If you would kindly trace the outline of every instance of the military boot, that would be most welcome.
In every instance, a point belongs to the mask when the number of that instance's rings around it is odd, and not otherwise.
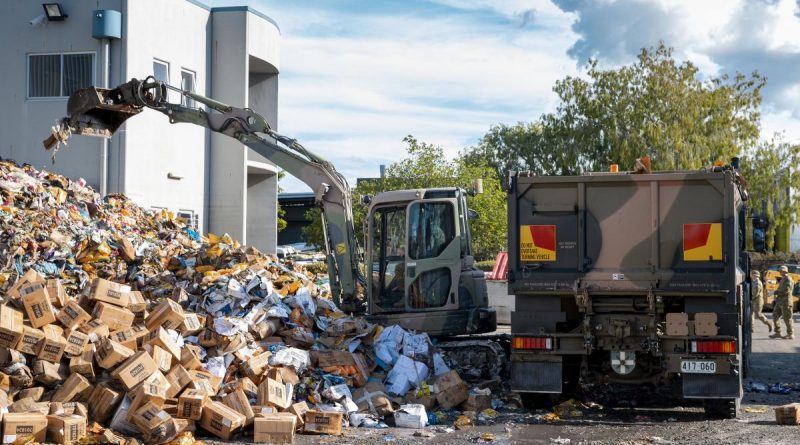
[[[783,338],[782,334],[776,329],[775,333],[769,336],[769,338],[780,339],[778,338]]]

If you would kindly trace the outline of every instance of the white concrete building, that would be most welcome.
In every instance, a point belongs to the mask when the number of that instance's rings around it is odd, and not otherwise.
[[[64,0],[57,3],[66,18],[57,21],[44,16],[46,3],[29,0],[5,0],[0,18],[0,56],[4,62],[0,75],[0,156],[72,177],[82,177],[97,190],[112,193],[124,193],[144,207],[171,209],[192,220],[202,232],[224,233],[264,251],[274,251],[277,237],[277,167],[234,140],[189,124],[169,124],[166,116],[149,109],[127,121],[107,143],[101,138],[75,137],[59,152],[54,166],[41,144],[53,124],[66,114],[67,98],[75,89],[91,85],[110,86],[150,75],[238,107],[250,107],[265,116],[272,127],[277,129],[277,108],[280,28],[265,14],[246,6],[213,8],[193,0]]]

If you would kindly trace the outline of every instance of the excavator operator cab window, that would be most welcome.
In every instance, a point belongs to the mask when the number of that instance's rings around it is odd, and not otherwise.
[[[375,302],[380,309],[390,310],[404,310],[406,249],[405,235],[406,225],[406,207],[388,207],[377,209],[372,216],[372,287]]]

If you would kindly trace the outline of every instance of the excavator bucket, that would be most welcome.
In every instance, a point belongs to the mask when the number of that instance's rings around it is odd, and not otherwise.
[[[67,106],[68,119],[72,133],[83,135],[109,137],[129,118],[141,112],[142,108],[127,104],[114,104],[112,99],[108,97],[109,90],[100,88],[88,87],[77,91],[70,96]]]

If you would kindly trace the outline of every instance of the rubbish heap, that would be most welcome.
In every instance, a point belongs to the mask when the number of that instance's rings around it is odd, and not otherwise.
[[[291,442],[295,431],[341,435],[343,425],[378,428],[387,424],[420,428],[436,417],[431,408],[450,409],[457,406],[493,413],[489,389],[470,390],[436,350],[427,335],[408,332],[397,326],[382,327],[343,313],[331,302],[327,279],[238,243],[227,236],[203,236],[168,211],[148,212],[120,194],[102,198],[83,182],[0,160],[0,250],[3,260],[0,270],[0,406],[4,410],[2,443],[52,442],[66,444],[81,441],[114,444],[144,442],[192,445],[195,434],[229,439],[240,434],[256,442]]]

